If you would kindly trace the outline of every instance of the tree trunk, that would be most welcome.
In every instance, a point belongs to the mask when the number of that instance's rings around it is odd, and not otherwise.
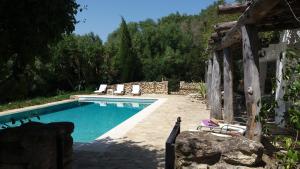
[[[261,97],[259,77],[259,67],[258,58],[259,60],[258,51],[259,43],[258,39],[258,35],[255,27],[251,25],[245,25],[241,27],[242,34],[243,50],[243,55],[244,77],[244,87],[246,100],[246,104],[248,117],[246,137],[252,140],[259,142],[261,138],[261,132],[262,128],[261,124],[259,120],[259,114],[261,106]]]
[[[209,59],[207,63],[208,64],[207,67],[207,83],[206,81],[207,89],[207,108],[210,108],[212,100],[211,102],[211,92],[212,76],[212,59]]]
[[[213,118],[221,120],[222,119],[222,115],[221,96],[220,86],[221,82],[220,67],[220,66],[218,58],[219,56],[219,52],[215,51],[213,54],[213,59],[212,76],[211,95],[212,98],[210,99],[212,100],[211,107],[210,117]]]
[[[224,73],[223,71],[224,79],[224,116],[223,116],[225,121],[229,123],[231,123],[233,120],[234,115],[233,114],[233,92],[232,83],[233,79],[232,74],[232,63],[230,55],[230,51],[229,48],[225,48],[223,51],[224,55]]]

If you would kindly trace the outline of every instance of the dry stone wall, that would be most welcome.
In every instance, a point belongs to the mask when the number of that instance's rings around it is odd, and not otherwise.
[[[25,124],[20,127],[5,129],[0,131],[0,168],[3,169],[72,169],[72,156],[73,152],[72,148],[73,144],[73,140],[71,134],[73,131],[74,127],[73,123],[64,122],[62,123],[53,123],[47,124],[35,123],[31,123]]]
[[[140,85],[142,95],[143,94],[168,94],[168,81],[157,82],[153,81],[155,82],[138,82],[122,83],[124,84],[125,94],[126,94],[130,95],[132,91],[132,85]],[[118,84],[113,84],[115,85],[110,85],[109,84],[108,89],[112,89],[115,90],[117,85]]]
[[[157,82],[153,81],[155,82],[139,82],[121,83],[124,84],[125,91],[125,95],[126,94],[130,95],[132,90],[132,85],[140,85],[142,94],[167,94],[169,93],[168,86],[168,81]],[[198,82],[193,82],[189,83],[184,81],[180,81],[180,84],[179,91],[175,92],[171,92],[171,94],[188,95],[188,94],[197,93],[200,83]],[[108,85],[108,89],[111,89],[116,90],[117,83],[112,85]]]
[[[200,83],[196,82],[193,82],[189,83],[184,81],[180,81],[180,85],[178,94],[182,95],[186,95],[194,93],[197,93],[199,88]]]

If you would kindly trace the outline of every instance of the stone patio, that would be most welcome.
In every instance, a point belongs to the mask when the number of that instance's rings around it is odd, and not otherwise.
[[[73,167],[75,169],[116,169],[120,168],[125,169],[145,169],[164,168],[164,162],[165,142],[178,116],[182,117],[181,131],[185,130],[196,129],[197,125],[201,119],[205,119],[209,118],[209,112],[201,101],[192,101],[190,97],[177,95],[142,95],[146,97],[167,98],[167,101],[163,103],[163,105],[158,108],[147,117],[138,123],[135,127],[125,134],[125,136],[119,139],[112,140],[108,138],[92,144],[84,144],[86,145],[75,144]],[[87,147],[83,149],[78,149],[77,146]]]

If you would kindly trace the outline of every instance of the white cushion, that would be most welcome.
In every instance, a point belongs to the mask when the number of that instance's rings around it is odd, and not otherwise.
[[[124,85],[117,85],[117,90],[114,92],[119,92],[120,93],[124,91]]]
[[[140,92],[140,86],[138,85],[133,85],[132,88],[132,93],[137,94],[141,93]]]
[[[105,84],[101,84],[99,88],[99,91],[105,91],[107,87],[107,85]]]
[[[94,91],[96,93],[102,93],[106,91],[107,85],[106,84],[102,84],[100,85],[98,90]]]

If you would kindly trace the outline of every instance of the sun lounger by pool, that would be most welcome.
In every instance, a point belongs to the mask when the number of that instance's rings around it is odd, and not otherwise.
[[[125,91],[124,90],[124,85],[120,84],[118,84],[116,90],[115,89],[114,94],[120,95],[124,95]]]
[[[141,95],[141,90],[139,85],[132,85],[132,92],[130,92],[134,95]]]
[[[94,91],[94,93],[101,94],[105,94],[107,89],[107,84],[101,84],[98,90]]]
[[[233,135],[244,135],[246,130],[246,126],[244,126],[236,124],[230,124],[218,122],[215,121],[217,120],[202,120],[201,123],[201,125],[197,127],[197,130],[205,131],[210,132],[226,134]]]

